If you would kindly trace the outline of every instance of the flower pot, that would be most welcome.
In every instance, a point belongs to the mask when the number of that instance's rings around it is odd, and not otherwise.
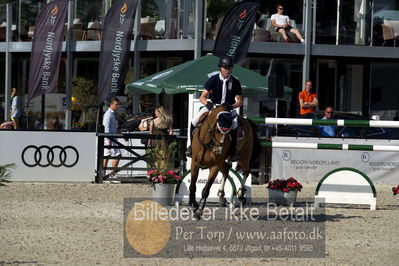
[[[169,206],[174,204],[174,200],[175,190],[176,185],[175,184],[161,183],[156,183],[153,188],[152,193],[152,199],[160,204],[164,206]]]
[[[276,204],[277,205],[285,205],[283,206],[291,205],[295,204],[298,191],[292,191],[284,192],[280,190],[273,190],[268,188],[269,198],[269,202],[272,202]]]

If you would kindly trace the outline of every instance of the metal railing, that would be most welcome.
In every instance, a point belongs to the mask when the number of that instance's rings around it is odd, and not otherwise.
[[[97,165],[95,183],[101,183],[111,175],[106,173],[106,170],[112,170],[112,173],[116,173],[123,170],[142,170],[146,171],[156,169],[148,166],[154,162],[149,153],[139,154],[138,150],[145,150],[151,148],[146,145],[139,146],[125,145],[119,139],[123,139],[127,140],[132,139],[138,139],[143,140],[156,139],[168,141],[177,141],[177,155],[175,158],[175,162],[177,162],[178,167],[174,169],[179,171],[181,176],[185,170],[185,160],[186,162],[185,152],[187,136],[166,135],[151,135],[147,133],[120,133],[116,134],[104,133],[97,133],[98,142],[97,151]],[[104,149],[108,148],[112,148],[126,150],[129,154],[129,156],[104,156]],[[104,159],[113,159],[127,160],[129,161],[117,167],[112,167],[104,166]],[[132,167],[132,165],[140,161],[147,163],[147,167]],[[134,182],[138,177],[132,176],[122,180],[118,177],[117,180]],[[105,145],[105,140],[106,138],[112,141],[115,145]]]

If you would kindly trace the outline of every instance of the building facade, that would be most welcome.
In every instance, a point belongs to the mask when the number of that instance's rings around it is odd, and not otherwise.
[[[399,119],[399,47],[399,4],[399,0],[295,0],[262,2],[245,66],[266,76],[271,62],[278,62],[283,68],[285,85],[294,89],[290,100],[279,103],[279,115],[295,117],[298,113],[297,94],[302,90],[305,80],[312,79],[322,109],[327,105],[333,105],[336,110],[371,116],[377,115],[386,120]],[[136,16],[130,57],[130,68],[125,84],[212,52],[218,28],[227,10],[237,1],[229,0],[146,0],[140,1]],[[29,129],[52,129],[75,128],[92,129],[88,124],[96,118],[96,108],[90,108],[90,103],[80,104],[85,96],[95,94],[98,75],[98,66],[101,37],[101,23],[113,0],[72,0],[69,10],[74,23],[66,27],[72,30],[73,39],[70,50],[74,81],[72,89],[72,110],[70,120],[66,118],[68,112],[65,107],[67,52],[64,44],[60,70],[58,93],[35,98],[29,105],[29,112],[24,116]],[[27,93],[29,62],[36,16],[47,0],[16,0],[0,6],[0,122],[8,118],[10,88],[16,87],[23,98]],[[187,122],[180,111],[187,106],[187,95],[135,95],[127,91],[122,97],[125,106],[132,112],[140,112],[153,108],[159,104],[165,105],[174,115],[177,127],[185,127]],[[305,43],[282,42],[270,25],[270,16],[276,12],[277,3],[284,5],[284,14],[289,15],[293,25],[305,36]],[[249,116],[256,116],[270,110],[269,115],[273,115],[274,100],[257,101],[249,98],[245,103],[244,112]],[[92,90],[83,90],[89,86]],[[84,79],[79,83],[78,78]]]

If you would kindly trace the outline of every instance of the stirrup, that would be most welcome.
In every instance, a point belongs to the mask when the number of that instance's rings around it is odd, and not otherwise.
[[[190,158],[192,157],[192,146],[191,145],[186,149],[185,154],[186,156]]]

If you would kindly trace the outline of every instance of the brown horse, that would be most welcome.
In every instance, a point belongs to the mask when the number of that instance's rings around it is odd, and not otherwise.
[[[189,203],[194,208],[194,215],[198,220],[201,216],[207,199],[209,195],[210,189],[217,175],[219,170],[223,173],[223,179],[218,194],[220,205],[225,206],[226,200],[224,197],[224,187],[231,165],[226,162],[228,155],[231,142],[230,136],[228,133],[231,128],[221,127],[218,123],[218,119],[221,114],[229,113],[223,104],[210,111],[208,115],[198,128],[193,134],[192,149],[191,176]],[[250,163],[257,155],[253,153],[255,143],[258,141],[252,125],[249,121],[240,116],[238,116],[238,125],[243,128],[244,135],[238,137],[237,146],[240,156],[238,163],[243,171],[243,180],[237,194],[239,200],[243,202],[246,191],[245,183],[250,171]],[[200,166],[207,166],[210,170],[207,182],[202,192],[202,197],[199,204],[195,201],[196,183],[199,172]]]

